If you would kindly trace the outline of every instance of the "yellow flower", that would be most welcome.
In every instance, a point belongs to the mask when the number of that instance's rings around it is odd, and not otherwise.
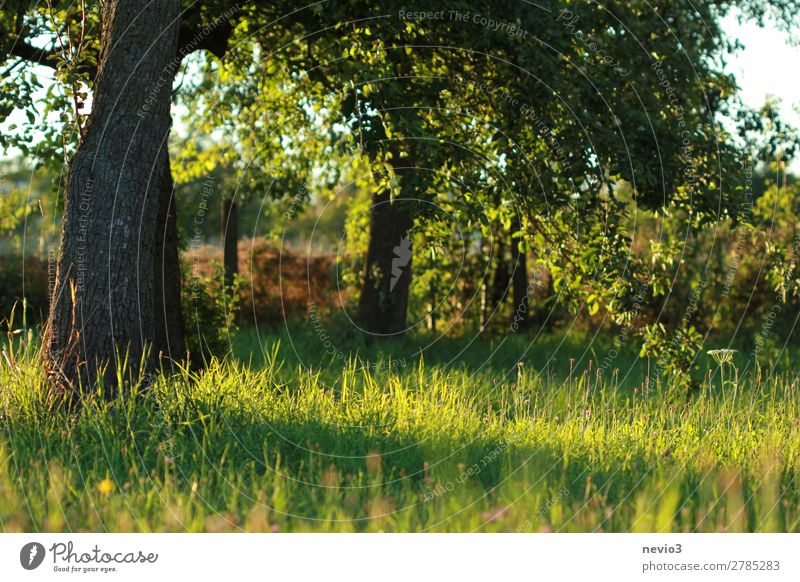
[[[113,492],[115,488],[114,482],[107,478],[104,478],[98,485],[98,489],[101,494],[109,494]]]

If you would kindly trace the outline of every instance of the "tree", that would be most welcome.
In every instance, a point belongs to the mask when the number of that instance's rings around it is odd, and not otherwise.
[[[656,275],[630,253],[630,238],[622,221],[637,208],[666,209],[684,215],[693,229],[724,217],[741,218],[748,201],[740,168],[749,150],[736,136],[747,129],[731,78],[721,70],[721,62],[730,46],[721,30],[721,18],[735,6],[759,17],[770,11],[776,17],[791,20],[795,2],[709,3],[692,10],[667,0],[653,4],[636,2],[610,8],[591,3],[546,3],[541,12],[509,2],[473,3],[473,11],[494,18],[498,31],[453,30],[450,43],[460,63],[449,72],[465,71],[466,77],[457,77],[445,109],[465,115],[450,115],[450,123],[437,122],[432,111],[425,120],[440,141],[468,143],[475,156],[449,156],[448,171],[459,178],[463,201],[488,207],[505,230],[517,220],[525,227],[525,239],[552,269],[557,289],[594,313],[602,305],[617,315],[627,312],[634,289]],[[502,201],[492,200],[492,184],[502,189]],[[622,185],[631,185],[632,199],[620,194]],[[482,159],[488,160],[478,172],[473,167]],[[723,126],[720,120],[727,116],[734,122]],[[508,32],[512,24],[520,34]],[[736,127],[732,136],[725,128]]]
[[[147,360],[146,351],[154,339],[153,285],[155,228],[164,163],[164,147],[170,127],[170,90],[175,69],[180,7],[178,0],[168,0],[155,4],[141,0],[114,0],[104,4],[102,14],[102,42],[91,112],[69,168],[61,246],[54,294],[43,348],[50,372],[68,396],[84,387],[93,386],[98,376],[103,378],[106,392],[113,393],[121,376],[135,377]]]
[[[399,156],[393,158],[392,172],[404,182],[400,196],[393,199],[391,189],[377,187],[373,195],[370,212],[369,241],[363,269],[361,290],[358,307],[357,322],[368,338],[393,336],[405,333],[413,260],[412,236],[411,231],[414,224],[415,211],[419,206],[413,186],[408,185],[414,181],[406,177],[408,173],[414,172],[416,168],[411,158]]]
[[[54,1],[45,6],[40,3],[20,1],[13,3],[15,8],[0,16],[0,29],[9,31],[9,42],[2,52],[11,64],[8,71],[15,71],[8,84],[0,88],[3,94],[13,95],[13,105],[26,107],[32,124],[35,111],[49,110],[61,111],[61,124],[41,123],[45,138],[38,137],[36,150],[40,160],[51,161],[58,158],[63,144],[64,154],[72,157],[77,147],[82,144],[80,137],[85,120],[80,108],[97,79],[101,29],[101,15],[95,4],[84,10],[81,4]],[[176,224],[177,203],[170,171],[167,137],[160,144],[163,152],[159,159],[164,168],[153,169],[153,179],[161,175],[157,219],[154,230],[153,295],[155,314],[152,320],[155,329],[143,333],[154,340],[153,351],[175,359],[183,358],[185,346],[182,309],[178,235]],[[172,51],[168,65],[154,86],[154,94],[170,96],[173,78],[185,57],[198,50],[206,50],[220,57],[225,53],[233,26],[231,20],[242,13],[240,2],[213,2],[200,5],[191,1],[181,14],[176,51]],[[25,71],[32,63],[54,68],[63,92],[48,90],[46,108],[33,103],[33,92],[43,89],[37,73],[29,74]],[[7,145],[15,145],[29,153],[32,139],[30,128],[2,141]],[[49,39],[50,48],[36,48],[30,40]],[[7,115],[11,110],[6,101],[0,113]],[[150,230],[150,225],[143,225],[143,232]]]
[[[491,181],[503,189],[502,221],[507,224],[515,212],[529,244],[539,246],[545,261],[568,257],[578,247],[602,250],[600,263],[587,254],[555,274],[557,287],[586,290],[586,281],[594,281],[602,293],[595,296],[607,304],[634,287],[625,236],[618,224],[630,206],[614,194],[622,182],[634,185],[635,205],[686,212],[697,225],[722,213],[736,215],[742,201],[734,170],[743,150],[730,144],[719,117],[732,111],[734,85],[721,69],[721,58],[731,47],[720,30],[721,18],[735,7],[759,19],[768,14],[789,22],[798,3],[793,0],[707,3],[691,9],[673,0],[608,7],[552,1],[533,6],[515,1],[453,2],[431,22],[410,8],[386,13],[368,3],[350,0],[293,12],[279,56],[269,51],[276,34],[270,26],[251,35],[275,71],[278,58],[297,77],[304,76],[314,82],[316,96],[341,95],[337,112],[350,137],[372,164],[375,184],[369,242],[362,277],[358,322],[368,333],[387,337],[404,331],[414,251],[403,242],[425,211],[411,201],[436,199],[432,168],[461,182],[464,204],[481,204],[481,196],[472,194]],[[473,172],[469,166],[492,164]]]
[[[513,305],[514,310],[512,314],[511,323],[513,331],[526,329],[529,323],[528,304],[530,300],[527,261],[527,254],[525,246],[524,235],[518,218],[512,222],[511,237],[511,277]]]
[[[226,288],[230,288],[234,285],[235,279],[238,274],[238,249],[239,229],[238,206],[234,196],[227,196],[222,199],[222,214],[221,226],[223,251],[224,280]]]

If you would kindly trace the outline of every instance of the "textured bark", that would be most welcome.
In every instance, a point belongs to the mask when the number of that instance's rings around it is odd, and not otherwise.
[[[513,300],[514,310],[511,323],[515,325],[515,329],[523,330],[529,326],[528,310],[529,305],[528,288],[527,257],[525,251],[520,251],[519,246],[521,239],[514,235],[520,232],[519,224],[515,222],[512,226],[512,234],[511,255],[512,277]]]
[[[412,267],[411,229],[413,225],[412,201],[399,198],[392,201],[388,191],[373,194],[369,240],[358,310],[358,323],[368,336],[381,338],[399,335],[405,331]]]
[[[154,278],[155,352],[168,361],[184,359],[186,350],[184,319],[181,302],[181,272],[177,226],[177,210],[169,154],[165,146],[162,156],[163,167],[159,197],[159,204],[155,243]]]
[[[238,206],[233,198],[226,197],[222,199],[222,230],[223,252],[224,279],[226,287],[230,288],[234,284],[235,277],[238,273],[238,241],[239,237]]]
[[[154,249],[164,153],[170,125],[170,93],[177,62],[179,0],[110,0],[102,4],[101,52],[95,84],[92,108],[82,140],[70,164],[67,181],[65,209],[55,288],[43,351],[59,391],[68,395],[92,389],[97,379],[102,376],[107,398],[118,390],[118,375],[124,379],[135,377],[148,366],[147,350],[154,340]],[[129,361],[125,369],[117,370],[117,354]]]

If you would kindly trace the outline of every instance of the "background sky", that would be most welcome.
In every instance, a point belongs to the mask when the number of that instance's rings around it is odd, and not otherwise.
[[[739,38],[746,48],[730,58],[728,70],[735,75],[741,90],[741,96],[746,105],[757,107],[763,104],[768,94],[781,100],[779,111],[785,119],[795,126],[800,125],[800,117],[797,110],[800,105],[800,82],[796,70],[800,62],[800,47],[792,46],[787,34],[773,27],[761,28],[753,23],[739,24],[735,17],[728,17],[725,22],[725,28],[733,36]],[[795,172],[800,171],[800,165],[796,160],[793,165]]]

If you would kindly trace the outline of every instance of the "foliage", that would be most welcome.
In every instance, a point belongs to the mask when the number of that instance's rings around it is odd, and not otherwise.
[[[26,158],[18,158],[3,160],[0,169],[0,233],[5,243],[0,249],[4,252],[21,252],[23,239],[27,251],[35,250],[40,252],[53,233],[56,221],[53,216],[58,212],[60,180],[58,173],[53,171],[52,167],[31,165]]]
[[[664,325],[660,323],[646,326],[644,330],[644,341],[640,355],[644,357],[653,358],[653,367],[654,379],[666,374],[672,387],[677,389],[678,396],[684,396],[687,389],[694,388],[696,380],[692,378],[692,371],[697,368],[697,356],[702,344],[703,338],[694,327],[684,328],[680,327],[668,333]]]
[[[190,354],[193,365],[197,367],[215,358],[223,358],[230,350],[232,341],[237,330],[236,321],[240,301],[238,291],[240,280],[237,275],[232,286],[226,286],[224,270],[219,262],[212,262],[212,273],[208,275],[201,274],[189,260],[182,261],[183,272],[182,279],[187,282],[182,288],[182,306],[186,322],[186,347]]]
[[[71,156],[83,130],[86,114],[85,108],[97,66],[100,43],[100,2],[82,2],[13,0],[4,4],[0,17],[0,65],[8,67],[0,77],[0,121],[4,121],[15,109],[24,111],[28,122],[20,126],[13,124],[0,137],[0,145],[4,150],[12,146],[44,163],[55,165],[62,163]],[[52,69],[53,76],[43,73],[44,67]]]
[[[15,188],[6,193],[0,189],[0,235],[7,236],[16,234],[21,225],[23,225],[26,219],[34,210],[34,205],[27,200],[26,192],[19,188]]]

